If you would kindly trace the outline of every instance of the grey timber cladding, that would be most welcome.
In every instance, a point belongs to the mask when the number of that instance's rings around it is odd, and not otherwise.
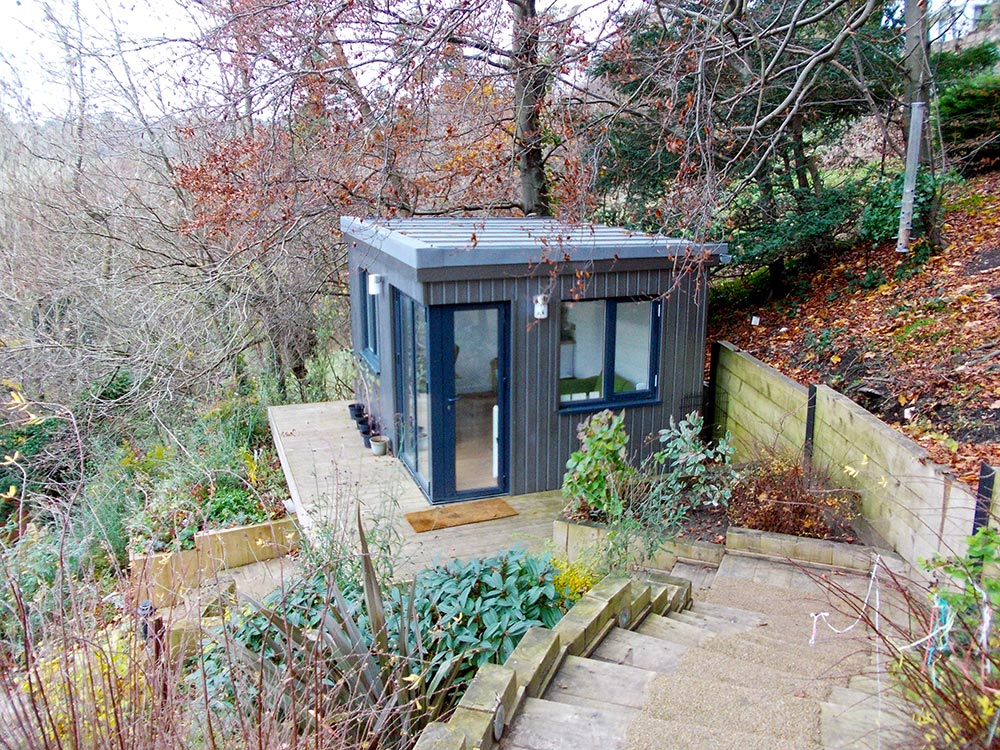
[[[351,292],[358,293],[358,267],[386,277],[379,303],[384,313],[379,319],[382,353],[378,393],[370,394],[372,412],[388,416],[394,412],[393,368],[391,361],[390,286],[427,305],[455,305],[494,302],[510,302],[510,494],[523,494],[560,487],[567,457],[578,447],[577,425],[591,412],[559,411],[559,300],[660,296],[663,300],[659,362],[658,402],[617,407],[624,414],[633,452],[649,452],[648,438],[669,423],[702,406],[704,366],[707,270],[689,263],[683,272],[674,272],[676,258],[691,252],[690,244],[661,237],[652,238],[606,227],[570,227],[536,219],[440,220],[395,220],[386,225],[345,218],[341,224],[350,243]],[[553,266],[533,267],[531,261],[539,256],[541,229],[526,234],[526,227],[540,227],[548,222],[547,232],[562,231],[564,250],[573,240],[583,248],[552,275]],[[545,293],[551,296],[550,318],[538,322],[532,315],[532,296]],[[717,262],[728,249],[723,244],[699,248]],[[581,288],[574,273],[582,257],[590,275]],[[352,331],[356,337],[360,330],[360,317],[352,304]],[[475,231],[475,248],[469,241]]]

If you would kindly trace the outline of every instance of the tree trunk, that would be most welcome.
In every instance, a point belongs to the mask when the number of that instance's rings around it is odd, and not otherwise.
[[[773,186],[769,169],[765,166],[758,174],[757,179],[760,197],[758,203],[764,214],[768,219],[773,219],[775,212],[775,203]],[[772,258],[768,263],[769,279],[769,296],[773,298],[783,296],[787,289],[787,281],[785,265],[783,257]]]
[[[797,186],[803,190],[809,190],[810,186],[808,176],[808,160],[805,153],[802,117],[797,113],[792,116],[790,123],[791,140]]]
[[[925,0],[905,0],[904,13],[905,32],[903,61],[906,80],[906,104],[910,105],[918,101],[925,103],[924,111],[926,118],[928,95],[928,88],[930,80],[928,47],[927,8]],[[920,158],[920,163],[926,163],[928,157],[927,138],[928,127],[923,127],[922,132]],[[909,137],[911,107],[907,106],[904,110],[904,137]]]
[[[515,111],[516,128],[515,133],[515,142],[519,163],[522,211],[527,215],[534,214],[546,216],[551,214],[548,185],[545,173],[541,134],[541,113],[548,76],[544,66],[539,63],[539,42],[538,19],[534,0],[507,0],[514,14],[512,71],[514,75]]]

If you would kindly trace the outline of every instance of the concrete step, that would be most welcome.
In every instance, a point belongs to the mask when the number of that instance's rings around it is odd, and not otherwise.
[[[697,646],[704,643],[716,635],[710,631],[700,627],[665,617],[650,614],[637,629],[639,633],[673,643],[688,646]]]
[[[513,725],[501,743],[501,748],[512,750],[622,750],[625,746],[627,729],[637,712],[619,707],[603,708],[592,706],[580,706],[540,699],[528,698],[522,706]]]
[[[592,654],[592,658],[603,660],[611,663],[628,665],[655,672],[669,673],[675,670],[687,646],[663,640],[638,632],[614,628]]]
[[[610,706],[638,710],[645,706],[649,697],[649,689],[656,676],[655,672],[632,666],[595,659],[567,656],[542,696],[546,700],[583,706],[605,707]]]
[[[729,620],[701,613],[693,613],[690,609],[682,612],[670,613],[667,617],[672,620],[708,630],[717,633],[733,633],[746,631],[750,626],[740,623],[735,623]]]
[[[709,727],[687,723],[682,720],[661,720],[643,716],[634,723],[629,732],[628,750],[822,750],[818,744],[797,739],[793,741],[763,733],[738,731],[725,727]]]

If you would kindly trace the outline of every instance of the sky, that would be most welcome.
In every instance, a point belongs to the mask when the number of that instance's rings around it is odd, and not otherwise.
[[[42,118],[64,115],[72,97],[67,80],[67,55],[63,46],[59,44],[56,24],[47,18],[47,11],[73,34],[75,25],[71,0],[0,0],[0,82],[4,87],[0,92],[0,105],[9,111],[16,110],[19,104],[30,104],[31,112]],[[141,49],[126,43],[121,45],[122,55],[116,49],[116,38],[165,39],[194,36],[197,27],[180,5],[172,2],[123,2],[112,0],[78,0],[81,15],[85,20],[88,45],[97,40],[107,53],[103,61],[93,60],[87,62],[85,69],[96,100],[102,90],[107,91],[110,77],[122,77],[125,71],[120,62],[125,61],[140,78],[152,66],[161,66],[165,71],[179,73],[175,52],[166,43]],[[180,93],[168,89],[161,91],[147,91],[148,105],[160,97],[179,105]],[[116,109],[113,97],[101,105],[106,109]]]

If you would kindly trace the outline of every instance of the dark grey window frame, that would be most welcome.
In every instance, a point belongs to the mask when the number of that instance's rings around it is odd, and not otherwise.
[[[359,282],[361,298],[359,307],[360,311],[361,337],[359,353],[374,371],[377,375],[380,370],[379,326],[378,295],[369,295],[368,290],[368,284],[369,274],[367,269],[361,268],[359,272]]]
[[[605,302],[604,337],[604,364],[602,374],[601,397],[597,399],[562,401],[559,386],[560,377],[556,379],[558,411],[562,413],[590,412],[608,408],[654,404],[659,402],[659,363],[663,308],[662,300],[657,298],[626,297],[622,298],[604,298],[582,299],[578,302]],[[650,358],[649,387],[641,391],[631,391],[618,394],[614,393],[616,325],[618,303],[650,302],[650,331],[649,354]],[[560,325],[562,325],[562,311],[560,303]]]

